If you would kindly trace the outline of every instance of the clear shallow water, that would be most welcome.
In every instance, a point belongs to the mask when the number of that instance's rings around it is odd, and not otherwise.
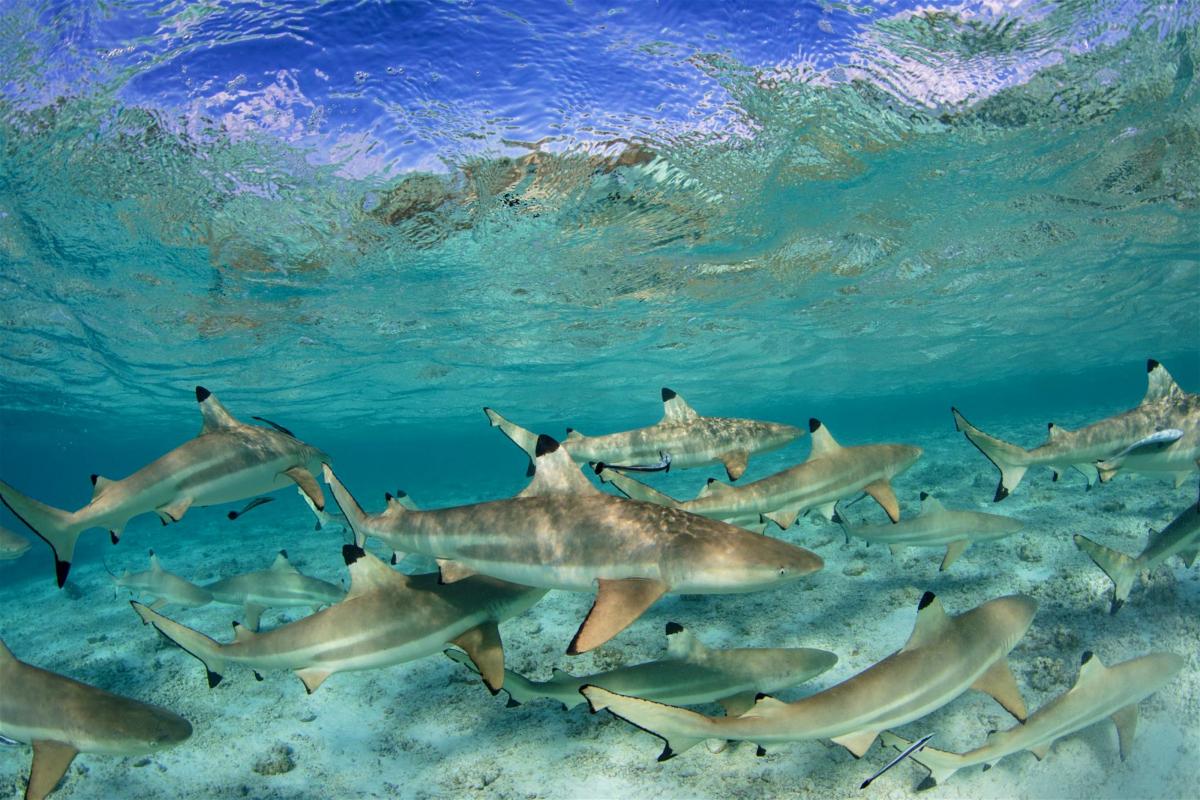
[[[193,385],[212,388],[237,416],[273,418],[332,453],[345,480],[367,498],[401,486],[427,506],[507,496],[523,485],[524,458],[485,423],[485,404],[536,430],[601,432],[654,423],[662,384],[678,389],[701,413],[793,421],[820,416],[840,440],[936,443],[900,500],[943,486],[965,505],[990,499],[994,471],[951,427],[952,402],[985,429],[1033,446],[1049,421],[1074,425],[1131,407],[1144,393],[1144,358],[1159,358],[1187,390],[1200,388],[1200,128],[1194,74],[1198,17],[1195,4],[1077,3],[630,5],[579,3],[505,7],[480,4],[1,4],[0,15],[0,477],[62,508],[83,504],[92,471],[119,478],[196,432]],[[1133,478],[1082,496],[1032,475],[1011,503],[1042,520],[1044,560],[1010,576],[979,555],[976,585],[907,565],[873,566],[887,601],[843,608],[853,645],[824,625],[809,630],[850,664],[849,648],[875,661],[900,645],[909,623],[873,630],[933,585],[958,593],[957,608],[1054,578],[1077,592],[1051,609],[1047,626],[1087,632],[1050,648],[1065,665],[1092,639],[1133,656],[1154,643],[1194,649],[1195,583],[1182,583],[1174,622],[1140,633],[1136,606],[1105,628],[1102,577],[1068,542],[1074,530],[1118,531],[1132,553],[1195,493]],[[114,552],[97,532],[84,537],[79,563],[95,597],[105,596],[99,558],[136,558],[194,536],[213,549],[170,554],[197,572],[214,563],[258,569],[274,550],[303,540],[332,580],[340,565],[288,492],[244,529],[229,528],[218,510],[195,510],[166,537],[150,520],[133,524],[129,548]],[[581,595],[557,601],[506,639],[524,668],[546,672],[587,605]],[[202,697],[191,663],[163,654],[174,692],[220,731],[219,702]],[[596,755],[652,765],[653,744],[607,727]],[[852,550],[828,552],[820,589],[835,598]],[[49,557],[40,546],[3,574],[49,580]],[[1167,726],[1195,712],[1194,676],[1166,704]],[[762,622],[723,635],[771,644],[797,631]],[[695,618],[720,631],[748,604],[709,604]],[[804,444],[752,463],[752,478],[802,459]],[[1168,769],[1122,786],[1159,794],[1181,776]],[[663,485],[688,497],[708,472],[673,473]],[[30,644],[23,656],[55,653],[30,625],[10,620]],[[628,641],[652,658],[662,616]],[[449,667],[422,665],[430,691],[444,690]],[[455,708],[473,714],[480,700],[456,683]],[[612,791],[640,791],[660,778],[637,773]],[[838,761],[815,786],[849,786]],[[419,790],[462,790],[430,771]],[[954,781],[946,789],[986,796],[985,784]],[[696,764],[680,795],[707,789]],[[569,724],[573,736],[596,735],[586,715]],[[227,613],[196,617],[221,631]],[[729,786],[752,785],[736,767]],[[779,792],[799,786],[776,773]]]

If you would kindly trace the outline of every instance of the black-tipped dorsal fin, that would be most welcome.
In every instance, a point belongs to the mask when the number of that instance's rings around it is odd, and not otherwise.
[[[702,655],[707,651],[704,645],[690,632],[677,623],[671,622],[666,625],[667,643],[667,659],[676,660],[690,660]]]
[[[288,572],[293,573],[297,572],[296,568],[290,563],[286,550],[281,550],[276,557],[270,568],[271,570],[279,572]]]
[[[811,448],[809,459],[817,458],[839,450],[841,446],[832,436],[825,425],[815,418],[810,420]]]
[[[1108,671],[1107,668],[1101,661],[1092,651],[1086,651],[1082,656],[1077,678],[1075,686],[1084,685],[1099,679]]]
[[[409,579],[402,573],[391,569],[379,559],[356,545],[343,545],[343,557],[349,569],[351,580],[351,585],[346,597],[350,598],[381,589],[400,589],[409,587]]]
[[[234,643],[244,643],[256,638],[257,634],[248,627],[234,621],[233,625],[234,635]]]
[[[1052,422],[1047,425],[1048,442],[1052,443],[1060,441],[1073,432]]]
[[[929,514],[941,512],[946,510],[943,504],[935,497],[925,492],[922,492],[920,498],[921,503],[920,508],[920,514]]]
[[[94,488],[92,498],[94,500],[103,494],[114,482],[111,480],[97,474],[92,474],[90,477]]]
[[[1142,401],[1143,405],[1169,398],[1178,398],[1183,396],[1183,392],[1163,365],[1152,358],[1147,361],[1148,381],[1147,391]]]
[[[664,410],[663,422],[682,422],[695,419],[699,417],[698,413],[677,393],[664,386],[661,391]]]
[[[153,550],[150,550],[148,554],[149,564],[150,571],[165,571],[162,566],[160,560]]]
[[[240,423],[230,414],[213,394],[203,387],[197,385],[196,394],[203,420],[201,435],[225,429],[238,427]]]
[[[917,616],[913,631],[902,650],[907,651],[923,646],[937,639],[945,632],[951,621],[945,612],[941,602],[933,593],[926,591],[918,605]]]
[[[548,495],[602,494],[599,490],[589,481],[567,451],[553,438],[543,434],[538,437],[535,453],[534,470],[531,482],[516,497],[528,497]]]

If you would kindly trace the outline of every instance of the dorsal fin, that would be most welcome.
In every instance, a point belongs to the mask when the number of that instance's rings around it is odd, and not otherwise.
[[[734,487],[715,478],[709,478],[706,483],[697,494],[697,498],[707,497],[707,496],[720,493],[734,489]]]
[[[195,390],[203,420],[201,435],[239,426],[240,424],[223,406],[212,392],[198,385]]]
[[[661,393],[664,409],[663,421],[680,422],[696,419],[700,415],[679,395],[668,387],[663,387]]]
[[[409,586],[409,580],[404,574],[391,569],[379,559],[356,545],[346,544],[342,550],[344,559],[350,571],[351,585],[345,598],[349,599],[373,591],[385,588],[403,588]]]
[[[568,428],[566,431],[566,436],[564,441],[567,443],[575,442],[584,438],[584,435],[572,428]]]
[[[817,458],[841,449],[841,445],[830,434],[826,426],[817,419],[810,419],[811,447],[809,459]]]
[[[1069,430],[1052,422],[1047,424],[1048,438],[1048,442],[1054,443],[1060,441],[1073,431]]]
[[[538,437],[535,453],[533,478],[529,484],[517,497],[529,497],[545,495],[601,494],[597,488],[587,479],[580,468],[573,460],[567,450],[551,437],[543,434]]]
[[[943,504],[933,496],[925,491],[920,494],[921,507],[920,505],[920,514],[929,514],[941,512],[946,510]]]
[[[257,634],[252,631],[247,627],[236,622],[233,622],[234,636],[234,644],[247,642],[257,637]]]
[[[755,698],[754,706],[742,716],[749,717],[761,716],[763,712],[769,712],[773,710],[781,711],[786,708],[788,704],[764,693],[759,693]]]
[[[1148,381],[1147,391],[1141,404],[1153,403],[1168,398],[1182,397],[1183,393],[1170,374],[1159,362],[1153,359],[1148,359],[1147,363]]]
[[[920,647],[940,637],[951,621],[945,612],[941,602],[933,593],[927,591],[921,599],[918,605],[917,617],[912,634],[902,649],[906,651]]]
[[[150,570],[155,571],[164,571],[162,566],[157,556],[153,550],[149,550],[149,560]]]
[[[90,475],[94,489],[92,499],[94,500],[103,494],[108,487],[112,485],[113,481],[97,474]]]
[[[1086,651],[1082,656],[1075,687],[1081,686],[1100,679],[1108,670],[1098,657],[1096,657],[1092,651]]]
[[[297,572],[296,568],[290,564],[286,550],[280,550],[270,568],[271,570],[281,572]]]
[[[706,650],[703,644],[689,631],[679,624],[674,622],[668,622],[666,626],[667,646],[667,658],[677,660],[691,660],[703,654]]]
[[[388,510],[395,510],[414,511],[419,510],[417,505],[411,499],[404,490],[397,490],[396,494],[386,493],[385,498]]]
[[[576,678],[569,673],[557,667],[553,667],[552,670],[551,681],[568,682],[572,681]]]

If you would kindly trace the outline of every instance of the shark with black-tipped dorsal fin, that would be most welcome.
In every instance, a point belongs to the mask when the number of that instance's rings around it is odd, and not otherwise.
[[[722,462],[730,480],[735,481],[745,472],[749,457],[783,447],[803,435],[802,429],[787,424],[745,419],[701,416],[677,393],[665,386],[661,391],[664,412],[661,421],[652,426],[599,436],[586,436],[572,429],[562,444],[576,462],[607,465],[616,470],[625,465],[646,471],[648,464],[656,469],[697,467]],[[493,427],[497,427],[533,459],[538,436],[506,419],[491,408],[484,408]]]
[[[931,772],[917,789],[927,789],[944,782],[958,770],[981,764],[988,770],[1006,756],[1026,749],[1040,761],[1045,758],[1054,742],[1106,718],[1111,718],[1116,725],[1121,760],[1125,760],[1131,751],[1137,723],[1137,704],[1171,680],[1185,665],[1185,659],[1171,653],[1157,653],[1123,662],[1107,668],[1090,651],[1083,654],[1075,686],[1030,715],[1024,723],[1004,731],[992,731],[983,746],[962,754],[945,752],[928,747],[910,755],[911,759],[925,766]],[[886,732],[883,736],[884,744],[905,750],[909,741]]]
[[[1106,481],[1119,471],[1170,475],[1178,486],[1198,469],[1197,460],[1200,456],[1200,395],[1183,391],[1159,361],[1147,360],[1148,387],[1142,401],[1137,407],[1072,431],[1050,423],[1046,442],[1030,451],[985,433],[966,420],[957,408],[951,408],[957,429],[999,469],[1001,474],[994,499],[997,503],[1014,491],[1029,468],[1036,466],[1050,466],[1056,482],[1071,467],[1085,476],[1089,488],[1099,481]]]
[[[399,664],[441,651],[446,644],[456,644],[469,654],[493,694],[503,688],[503,649],[497,623],[524,612],[546,594],[546,590],[516,585],[480,576],[448,586],[439,585],[437,574],[408,576],[396,571],[356,545],[343,545],[343,556],[350,570],[351,586],[344,599],[324,610],[261,634],[234,623],[235,641],[223,644],[135,602],[130,603],[141,619],[204,664],[210,687],[218,685],[229,665],[241,665],[254,670],[294,670],[310,694],[332,673],[373,669]]]
[[[625,495],[745,526],[756,516],[786,529],[804,512],[815,509],[827,519],[834,519],[836,502],[864,493],[875,499],[894,522],[900,519],[900,507],[890,483],[891,479],[910,467],[922,454],[921,448],[909,445],[889,444],[841,446],[819,420],[811,419],[810,426],[812,444],[809,458],[802,463],[745,485],[731,486],[711,478],[695,499],[678,500],[651,489],[627,476],[616,475],[602,468],[598,474],[602,480],[609,481]]]
[[[844,510],[838,510],[837,520],[848,537],[858,537],[870,543],[887,545],[894,555],[899,555],[907,546],[922,547],[946,546],[946,552],[939,569],[944,572],[972,543],[992,541],[1014,534],[1023,529],[1024,524],[1019,520],[1004,516],[973,511],[950,510],[929,493],[922,492],[920,496],[921,506],[918,515],[893,524],[850,526]]]
[[[412,511],[393,501],[380,514],[368,515],[326,465],[325,479],[357,537],[376,537],[394,549],[437,558],[443,581],[450,583],[477,573],[527,585],[596,593],[596,600],[567,649],[573,655],[599,646],[628,626],[665,593],[741,593],[766,588],[810,574],[824,566],[821,558],[811,551],[694,514],[599,492],[556,440],[542,434],[535,449],[534,473],[528,487],[512,498],[428,511]]]
[[[262,614],[269,608],[308,607],[315,611],[338,602],[346,595],[343,589],[326,581],[302,574],[289,560],[286,550],[281,550],[271,566],[267,569],[221,579],[205,586],[215,602],[243,606],[244,625],[254,632],[258,631]]]
[[[73,513],[57,509],[25,496],[7,484],[0,481],[0,501],[53,548],[58,586],[65,584],[79,534],[92,528],[107,528],[115,544],[131,517],[154,511],[164,525],[179,521],[189,508],[237,501],[290,485],[299,485],[318,508],[324,508],[324,497],[314,475],[329,456],[297,439],[289,430],[256,416],[268,427],[243,424],[233,417],[207,389],[197,386],[195,391],[203,421],[200,434],[120,481],[92,475],[94,491],[91,502]]]
[[[31,543],[28,539],[3,527],[0,527],[0,560],[14,560],[20,557],[31,548]]]
[[[32,744],[33,757],[30,775],[24,796],[25,800],[41,800],[56,789],[77,754],[86,753],[126,756],[147,754],[186,740],[193,731],[187,720],[161,707],[117,695],[22,662],[0,640],[0,734],[14,742]]]
[[[1037,603],[1022,595],[1003,596],[955,617],[948,616],[932,593],[926,592],[920,602],[912,635],[901,650],[839,684],[790,704],[761,694],[752,708],[737,717],[710,717],[686,709],[622,695],[593,685],[580,689],[594,712],[605,710],[666,741],[659,761],[669,759],[708,739],[751,741],[760,745],[814,739],[831,739],[861,758],[882,731],[916,720],[944,706],[969,688],[988,693],[1018,719],[1024,719],[1027,710],[1005,658],[1031,624]]]
[[[1161,531],[1153,535],[1144,550],[1137,557],[1131,557],[1099,544],[1080,534],[1076,534],[1073,539],[1077,547],[1086,553],[1106,574],[1114,584],[1110,613],[1115,614],[1128,598],[1135,580],[1142,572],[1154,569],[1174,555],[1179,555],[1188,569],[1196,562],[1200,547],[1200,501],[1192,503]]]
[[[135,573],[127,570],[121,575],[112,575],[113,582],[122,588],[151,595],[155,598],[150,604],[150,608],[157,610],[167,605],[176,605],[187,608],[203,606],[209,603],[213,598],[208,588],[199,586],[165,569],[152,549],[149,553],[149,569]]]
[[[585,701],[579,690],[583,685],[597,685],[621,694],[678,705],[693,705],[718,702],[732,715],[739,715],[752,706],[758,693],[780,691],[808,680],[832,668],[839,660],[833,652],[810,648],[742,648],[722,650],[708,648],[678,623],[671,622],[666,625],[667,653],[659,660],[580,677],[555,669],[551,681],[536,682],[506,670],[504,690],[510,697],[509,706],[515,706],[542,697],[557,700],[569,709]],[[446,655],[454,661],[470,666],[468,658],[457,650],[447,650]]]

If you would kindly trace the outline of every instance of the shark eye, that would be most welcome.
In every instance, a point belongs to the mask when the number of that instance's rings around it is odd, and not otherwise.
[[[787,572],[787,571],[786,567],[781,567],[779,570],[779,574],[781,577],[786,576]]]

